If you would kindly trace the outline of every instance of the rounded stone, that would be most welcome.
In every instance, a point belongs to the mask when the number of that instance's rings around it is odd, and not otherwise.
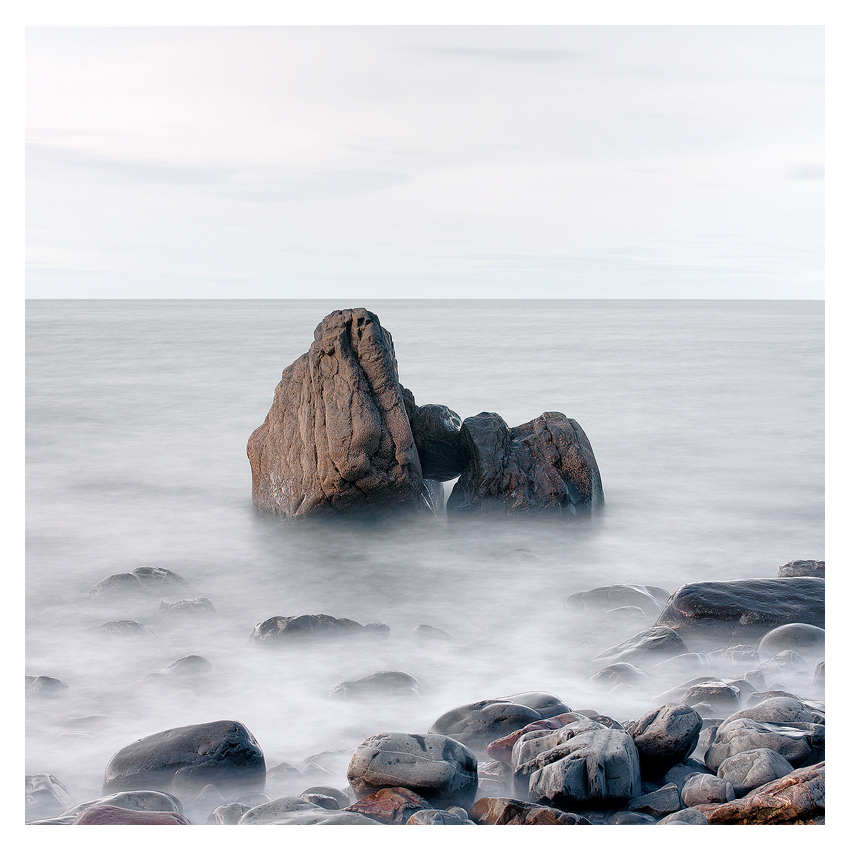
[[[824,654],[825,642],[825,630],[816,626],[805,623],[790,623],[776,628],[770,631],[762,638],[757,647],[760,657],[770,659],[785,650],[793,650],[805,657],[812,658],[822,658]]]
[[[643,770],[650,774],[663,774],[674,765],[687,759],[697,746],[702,725],[702,718],[692,707],[682,704],[668,703],[645,714],[627,730],[636,744]]]
[[[717,775],[732,784],[736,797],[741,797],[761,786],[791,773],[794,769],[787,759],[772,749],[759,748],[735,754],[724,760],[717,768]]]
[[[735,792],[731,783],[720,777],[706,773],[698,773],[690,777],[682,788],[681,796],[683,804],[687,808],[702,804],[719,803],[729,802],[735,798]]]

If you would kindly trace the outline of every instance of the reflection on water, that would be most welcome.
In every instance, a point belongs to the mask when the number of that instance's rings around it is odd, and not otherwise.
[[[563,605],[569,593],[609,583],[652,584],[671,590],[690,580],[774,576],[780,565],[795,558],[823,558],[823,304],[811,302],[382,302],[367,305],[393,334],[402,382],[421,403],[444,403],[464,417],[493,409],[514,426],[550,409],[578,419],[593,445],[605,488],[606,508],[589,520],[496,521],[394,520],[292,524],[253,514],[245,443],[267,412],[280,371],[308,348],[315,326],[330,309],[362,305],[315,302],[31,302],[27,311],[27,674],[56,676],[71,687],[59,697],[27,700],[27,772],[53,772],[79,800],[99,795],[104,767],[115,749],[164,728],[217,719],[240,720],[255,734],[271,764],[300,761],[321,751],[349,750],[378,731],[424,732],[440,714],[464,702],[532,690],[554,692],[572,708],[593,708],[626,721],[645,711],[650,694],[624,690],[612,694],[589,683],[596,655],[654,620],[572,611]],[[269,617],[321,613],[390,626],[390,634],[265,648],[248,643],[253,626]],[[173,569],[190,583],[174,594],[88,599],[88,590],[105,576],[144,565]],[[328,698],[335,685],[382,670],[403,670],[420,680],[422,695],[366,701]],[[161,598],[210,599],[216,613],[184,620],[156,615]],[[192,653],[210,660],[212,672],[192,677],[145,677]],[[85,630],[106,621],[132,619],[149,626],[153,636],[103,635]],[[449,639],[412,633],[419,623],[443,629]],[[678,683],[660,676],[654,694]],[[345,785],[338,774],[324,784]]]

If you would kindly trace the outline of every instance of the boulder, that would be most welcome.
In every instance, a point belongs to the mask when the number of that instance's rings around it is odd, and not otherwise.
[[[707,773],[696,773],[687,780],[681,791],[681,799],[687,809],[699,804],[727,802],[735,798],[735,790],[731,783],[724,778]]]
[[[589,825],[589,821],[583,816],[555,808],[508,798],[498,798],[486,797],[478,800],[469,808],[469,816],[473,823],[487,825]]]
[[[744,639],[748,641],[758,639],[777,626],[793,623],[804,623],[824,628],[824,580],[812,577],[785,578],[698,582],[684,585],[675,591],[656,621],[656,625],[670,627],[686,638],[692,635],[714,640]]]
[[[418,680],[409,674],[401,671],[381,671],[360,679],[339,683],[330,693],[330,697],[350,698],[400,696],[418,696],[421,692],[421,686]]]
[[[358,813],[345,811],[331,811],[317,807],[306,810],[296,810],[280,813],[275,820],[263,822],[267,824],[284,825],[341,825],[345,826],[354,825],[382,825],[379,821]],[[240,825],[244,822],[240,820]]]
[[[758,652],[761,658],[768,659],[785,650],[793,650],[805,657],[818,658],[823,658],[825,645],[825,633],[824,629],[805,623],[790,623],[773,629],[763,636],[758,645]]]
[[[503,699],[492,699],[464,705],[443,714],[430,726],[429,733],[448,736],[475,750],[484,751],[489,743],[542,718],[539,712],[524,705]]]
[[[540,730],[554,730],[579,720],[581,716],[575,713],[566,713],[549,718],[543,718],[532,722],[506,736],[490,742],[487,747],[487,753],[494,759],[505,764],[511,764],[512,749],[517,740],[528,732]]]
[[[734,669],[738,670],[757,667],[761,662],[761,658],[755,646],[747,644],[735,644],[737,645],[719,647],[708,652],[707,656],[710,662],[727,670]]]
[[[93,633],[124,637],[150,637],[155,634],[152,630],[137,621],[129,620],[122,620],[120,621],[111,621],[88,628],[85,631]]]
[[[692,758],[688,758],[681,762],[672,766],[665,774],[663,778],[664,784],[674,783],[680,791],[691,776],[701,773],[707,773],[708,771],[704,764]]]
[[[206,821],[207,825],[233,825],[238,824],[243,814],[248,811],[251,807],[243,803],[233,802],[218,807],[210,814]]]
[[[50,817],[64,812],[71,804],[71,799],[67,789],[53,774],[38,773],[40,774],[26,774],[25,779],[25,815],[28,822],[34,820]]]
[[[68,684],[54,677],[40,675],[38,676],[25,676],[25,692],[27,696],[34,695],[41,697],[54,697],[63,695],[69,688]]]
[[[89,598],[110,597],[117,595],[128,595],[153,592],[161,592],[165,590],[178,590],[187,586],[188,582],[176,573],[164,568],[149,566],[140,566],[128,572],[112,574],[93,586],[88,593]]]
[[[682,808],[682,800],[678,787],[673,783],[669,783],[658,789],[632,799],[628,804],[629,811],[649,815],[655,820],[662,818]]]
[[[408,389],[402,388],[402,394],[414,441],[418,454],[424,479],[439,482],[444,482],[458,477],[469,463],[468,447],[461,435],[462,422],[458,414],[443,405],[436,404],[416,405],[413,395]]]
[[[386,787],[361,798],[356,802],[348,806],[345,810],[367,816],[385,824],[406,824],[411,816],[416,812],[432,808],[431,804],[421,796],[403,787]]]
[[[525,706],[536,711],[544,719],[570,712],[569,708],[556,696],[548,692],[532,691],[509,695],[499,698],[506,701]]]
[[[216,613],[216,609],[207,597],[199,597],[195,599],[185,599],[172,602],[162,600],[155,612],[155,616],[167,621],[178,620],[200,616],[208,616]]]
[[[645,812],[627,811],[619,811],[606,816],[605,823],[611,825],[655,825],[657,821],[655,817]]]
[[[567,809],[578,807],[589,808],[606,808],[639,795],[641,788],[638,752],[632,739],[627,733],[597,725],[568,738],[565,734],[571,729],[570,725],[549,735],[561,736],[561,742],[526,761],[522,761],[524,749],[515,750],[516,767],[514,773],[515,787],[522,787],[527,780],[528,800]]]
[[[253,735],[239,722],[224,720],[170,729],[142,738],[118,751],[106,766],[103,791],[150,789],[164,791],[200,791],[206,784],[213,784],[223,791],[227,789],[244,790],[253,788],[263,789],[266,775],[263,753]]]
[[[688,808],[666,816],[657,822],[657,825],[707,825],[708,821],[703,813],[695,809]]]
[[[190,821],[184,815],[174,812],[152,811],[138,811],[107,805],[93,805],[80,814],[74,822],[74,825],[190,825]]]
[[[702,719],[694,709],[684,704],[668,703],[646,713],[627,730],[637,749],[642,770],[648,775],[662,776],[674,765],[682,762],[689,757],[696,747],[702,727]]]
[[[355,751],[348,766],[347,777],[353,791],[359,799],[387,787],[400,787],[408,789],[421,796],[437,807],[453,804],[465,807],[474,800],[477,787],[477,759],[470,749],[452,738],[438,734],[381,733],[367,738]]]
[[[774,723],[813,723],[814,719],[811,711],[801,700],[788,696],[778,696],[765,699],[753,705],[740,710],[728,716],[721,726],[730,722],[744,717],[759,721]]]
[[[823,757],[824,739],[824,729],[822,725],[808,723],[773,723],[758,721],[743,717],[723,724],[718,728],[713,742],[705,753],[705,765],[715,773],[723,761],[731,756],[750,750],[763,748],[772,749],[784,757],[795,767],[814,762]]]
[[[437,809],[425,809],[414,812],[406,822],[406,825],[475,825],[475,823],[467,817],[464,809],[459,809],[452,811]]]
[[[610,688],[619,684],[628,684],[638,687],[646,686],[655,680],[655,675],[644,669],[628,662],[617,662],[606,666],[590,677],[590,682],[598,686]]]
[[[255,509],[282,517],[330,516],[360,513],[368,509],[416,510],[427,506],[422,469],[406,409],[391,335],[381,325],[377,316],[363,308],[336,310],[318,324],[310,350],[284,370],[266,419],[250,436],[246,450],[252,470],[252,496]]]
[[[69,825],[74,824],[78,817],[89,808],[102,805],[145,812],[173,812],[183,815],[183,809],[179,800],[174,796],[168,793],[150,790],[118,792],[79,804],[65,811],[60,815],[50,820],[51,824]],[[39,821],[35,823],[45,823],[48,821]]]
[[[813,677],[812,684],[813,687],[821,689],[825,688],[825,661],[821,661],[816,666]]]
[[[455,485],[447,502],[448,515],[555,512],[586,513],[605,504],[601,479],[589,440],[577,422],[558,412],[548,412],[523,425],[510,429],[499,414],[486,412],[464,419],[460,434],[468,449],[469,461]]]
[[[825,762],[796,769],[785,776],[761,786],[743,797],[727,803],[702,805],[698,807],[710,824],[806,824],[823,823],[825,811]]]
[[[695,652],[688,652],[665,659],[650,666],[649,672],[656,676],[663,677],[677,677],[701,670],[707,670],[712,666],[711,661],[706,654]]]
[[[664,588],[652,586],[618,584],[603,586],[571,594],[564,602],[568,608],[598,612],[604,612],[625,606],[638,608],[646,615],[656,616],[663,608],[670,595]]]
[[[674,629],[664,626],[656,625],[649,629],[641,631],[619,644],[606,650],[594,657],[593,661],[607,664],[619,662],[641,663],[648,664],[689,652],[688,648]]]
[[[316,793],[303,793],[299,796],[304,800],[322,808],[330,810],[340,810],[345,807],[340,806],[339,801],[333,797]]]
[[[741,692],[739,688],[721,681],[711,680],[694,684],[687,688],[681,699],[682,703],[693,706],[699,703],[708,703],[715,712],[712,716],[726,716],[739,708]]]
[[[249,640],[255,643],[274,644],[307,638],[346,636],[364,633],[364,628],[361,624],[349,619],[339,618],[324,614],[282,617],[280,616],[271,617],[255,626]]]
[[[337,804],[336,808],[340,810],[344,809],[350,805],[351,801],[345,792],[329,786],[312,786],[302,791],[301,796],[303,800],[313,796],[320,796],[334,800]],[[329,808],[327,805],[322,807]],[[321,805],[319,802],[315,804]]]
[[[785,758],[775,751],[767,748],[759,748],[738,753],[727,758],[717,767],[717,776],[731,783],[736,797],[742,797],[761,786],[780,778],[792,772],[794,768]],[[722,802],[707,800],[703,802]]]
[[[795,560],[780,567],[777,576],[780,577],[798,577],[803,576],[816,577],[825,579],[825,562],[817,560]]]
[[[204,657],[196,655],[189,655],[176,660],[165,668],[165,675],[172,676],[183,678],[188,677],[194,677],[212,672],[213,668],[212,664]]]
[[[299,797],[281,797],[249,808],[238,821],[239,825],[258,825],[279,823],[282,815],[293,813],[312,812],[320,810],[324,814],[326,810],[310,802]]]

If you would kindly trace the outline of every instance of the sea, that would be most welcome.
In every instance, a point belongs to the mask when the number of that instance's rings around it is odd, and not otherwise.
[[[52,697],[27,697],[25,772],[53,774],[77,803],[99,797],[106,765],[116,751],[141,737],[175,727],[223,719],[241,721],[258,740],[269,768],[283,763],[327,777],[322,784],[343,788],[350,751],[378,732],[425,732],[441,714],[463,704],[530,691],[552,692],[573,709],[593,709],[625,722],[653,706],[646,694],[591,683],[597,654],[652,625],[654,617],[580,611],[565,603],[571,594],[609,584],[653,585],[672,592],[687,582],[773,576],[791,559],[824,559],[824,305],[823,301],[475,300],[29,300],[26,309],[26,674],[54,677],[69,686]],[[254,512],[246,441],[268,412],[282,370],[310,348],[315,327],[333,309],[369,308],[393,337],[400,381],[422,403],[446,404],[462,418],[493,410],[514,427],[550,410],[578,420],[591,442],[602,478],[606,506],[592,516],[483,519],[440,516],[292,522]],[[388,635],[265,647],[249,640],[255,625],[271,617],[320,614],[389,626]],[[89,589],[108,576],[143,566],[171,569],[188,583],[174,593],[89,598]],[[381,671],[403,671],[417,679],[420,692],[355,699],[329,695],[337,685]],[[182,619],[157,613],[161,601],[207,598],[216,612]],[[198,654],[211,664],[208,674],[185,678],[161,675],[174,660]],[[143,635],[103,634],[97,625],[134,619],[150,631]]]

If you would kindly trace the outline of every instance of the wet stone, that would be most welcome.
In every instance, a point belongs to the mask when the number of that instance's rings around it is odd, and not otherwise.
[[[74,821],[74,825],[191,825],[190,821],[184,816],[175,812],[138,811],[106,805],[95,805],[88,808]]]
[[[683,804],[687,809],[699,804],[712,803],[720,803],[727,802],[735,798],[735,792],[731,783],[721,777],[706,773],[704,774],[695,774],[689,778],[683,787],[681,794]]]
[[[588,820],[581,815],[556,808],[527,802],[511,798],[480,798],[469,809],[469,817],[475,824],[490,825],[574,825],[589,824]]]
[[[640,632],[625,641],[598,654],[593,660],[600,663],[609,664],[620,662],[628,662],[638,664],[651,664],[658,661],[688,652],[688,649],[684,642],[674,630],[665,626],[654,626],[649,629]]]
[[[411,815],[406,822],[407,825],[475,825],[475,823],[465,816],[457,813],[438,809],[424,809],[418,811]]]
[[[524,705],[495,698],[461,706],[443,714],[431,726],[428,733],[448,736],[475,750],[484,751],[490,742],[517,730],[530,723],[542,719],[540,713]]]
[[[40,774],[26,774],[25,779],[25,804],[26,820],[31,821],[57,815],[68,809],[72,802],[67,789],[53,774],[38,773]]]
[[[773,750],[765,748],[760,748],[737,753],[724,760],[717,768],[717,775],[730,783],[734,787],[735,796],[742,797],[759,787],[791,773],[794,769],[788,760]]]
[[[677,812],[673,813],[658,821],[658,825],[707,825],[708,821],[703,813],[695,809],[687,808]]]
[[[627,730],[635,742],[639,756],[642,770],[648,775],[662,775],[674,765],[687,759],[696,748],[702,726],[702,719],[692,707],[682,704],[668,703],[645,714]]]
[[[238,823],[244,813],[248,811],[251,807],[243,803],[233,802],[218,807],[210,814],[206,821],[207,824],[234,825]]]
[[[431,804],[421,796],[403,787],[386,787],[361,798],[356,802],[347,807],[346,811],[353,812],[367,816],[386,824],[406,824],[411,815],[418,811],[431,808]]]
[[[25,692],[27,696],[36,695],[40,697],[55,697],[64,695],[69,689],[68,684],[54,677],[40,675],[38,676],[25,676]]]
[[[409,674],[401,671],[381,671],[359,679],[340,683],[331,691],[330,696],[336,698],[358,698],[400,696],[419,696],[421,692],[421,684],[416,678]]]
[[[682,800],[677,786],[672,782],[654,791],[644,794],[629,801],[628,810],[643,813],[651,816],[655,819],[659,819],[682,808]]]

